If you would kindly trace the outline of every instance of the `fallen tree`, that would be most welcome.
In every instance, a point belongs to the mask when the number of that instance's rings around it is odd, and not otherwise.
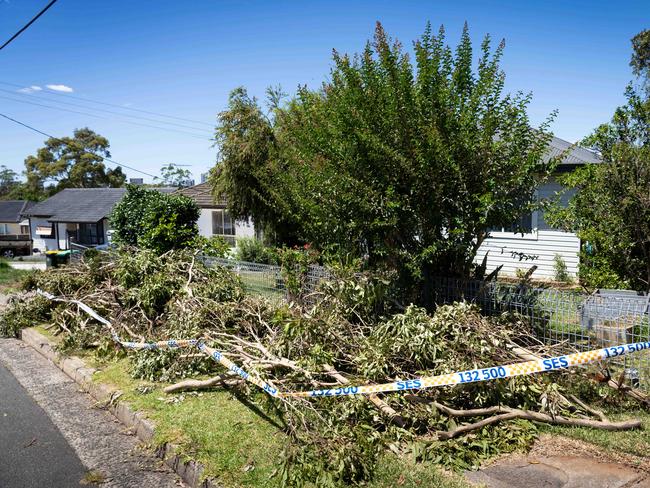
[[[136,340],[201,339],[247,371],[282,390],[301,390],[410,379],[423,375],[445,374],[485,366],[507,364],[560,352],[535,341],[527,324],[513,315],[485,318],[472,305],[461,303],[439,307],[433,315],[413,305],[394,313],[390,296],[386,294],[385,280],[365,275],[345,276],[326,283],[301,305],[273,303],[261,297],[246,295],[238,277],[224,268],[208,267],[190,250],[171,251],[160,256],[147,251],[124,250],[112,255],[90,255],[77,266],[35,273],[25,285],[84,302],[113,323],[119,335]],[[71,304],[51,302],[33,293],[14,300],[0,319],[0,333],[10,334],[37,321],[53,324],[52,331],[61,335],[63,349],[92,348],[97,355],[128,355],[134,378],[173,383],[164,388],[168,394],[194,389],[229,388],[279,416],[291,441],[283,454],[283,479],[288,486],[309,483],[320,485],[355,483],[371,478],[377,457],[387,448],[399,451],[415,450],[417,458],[460,468],[478,464],[485,457],[529,446],[535,436],[534,422],[615,430],[640,428],[638,420],[611,422],[600,409],[624,406],[632,397],[612,394],[603,399],[602,384],[590,380],[581,372],[557,372],[419,391],[415,394],[392,393],[340,398],[272,399],[206,357],[191,350],[124,351],[116,348],[106,328]]]

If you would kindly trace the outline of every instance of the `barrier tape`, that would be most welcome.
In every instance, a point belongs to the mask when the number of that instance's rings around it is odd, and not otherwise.
[[[77,300],[59,298],[37,289],[39,294],[51,300],[76,304],[89,315],[108,327],[114,340],[126,348],[141,350],[148,350],[187,347],[193,346],[245,380],[257,386],[273,397],[296,398],[319,397],[332,397],[371,394],[398,391],[415,390],[494,380],[538,373],[555,371],[605,360],[645,350],[650,350],[650,341],[620,345],[594,350],[512,364],[463,371],[380,384],[352,386],[318,390],[281,392],[271,385],[255,375],[250,374],[225,357],[221,352],[206,345],[203,341],[195,339],[185,340],[173,340],[154,342],[130,342],[120,340],[111,323],[99,315],[91,308]]]

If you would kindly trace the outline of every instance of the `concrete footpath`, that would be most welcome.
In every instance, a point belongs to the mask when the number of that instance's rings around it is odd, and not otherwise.
[[[102,487],[133,487],[144,488],[185,486],[173,472],[150,453],[142,449],[135,437],[109,413],[96,407],[92,398],[80,390],[77,384],[54,365],[31,348],[14,339],[0,339],[0,488],[76,487],[94,480],[100,482]]]

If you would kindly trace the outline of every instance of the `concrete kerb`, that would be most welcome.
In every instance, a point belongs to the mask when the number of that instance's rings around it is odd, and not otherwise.
[[[98,370],[88,367],[79,357],[64,357],[57,352],[48,338],[33,329],[23,329],[21,333],[21,340],[30,346],[53,363],[91,395],[95,400],[113,414],[120,422],[133,431],[136,436],[144,443],[148,444],[152,442],[155,432],[155,425],[141,413],[135,411],[125,402],[118,399],[120,391],[113,387],[93,382],[92,375]],[[182,480],[192,488],[220,488],[211,480],[201,480],[204,467],[199,463],[180,455],[177,446],[167,443],[156,448],[155,455],[161,459],[180,476]]]

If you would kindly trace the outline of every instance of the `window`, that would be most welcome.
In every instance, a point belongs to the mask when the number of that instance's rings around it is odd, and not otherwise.
[[[101,222],[97,223],[80,223],[78,229],[78,234],[77,238],[79,244],[92,246],[104,244],[103,226]]]
[[[222,236],[231,246],[235,246],[235,225],[229,213],[225,210],[216,210],[212,212],[212,234],[216,236]]]
[[[9,233],[9,231],[8,224],[0,224],[0,235],[8,235]]]
[[[54,238],[55,236],[55,227],[52,223],[48,225],[37,225],[35,232],[36,235],[41,238]]]
[[[499,230],[505,232],[522,233],[520,232],[528,233],[532,232],[533,227],[532,223],[533,219],[533,214],[531,212],[522,216],[515,222],[510,225]]]
[[[490,237],[504,238],[537,239],[536,230],[537,232],[538,215],[538,211],[533,211],[522,216],[516,221],[510,225],[502,227],[493,227],[489,229]]]
[[[25,235],[28,234],[29,234],[29,225],[21,225],[20,228],[20,233]]]

